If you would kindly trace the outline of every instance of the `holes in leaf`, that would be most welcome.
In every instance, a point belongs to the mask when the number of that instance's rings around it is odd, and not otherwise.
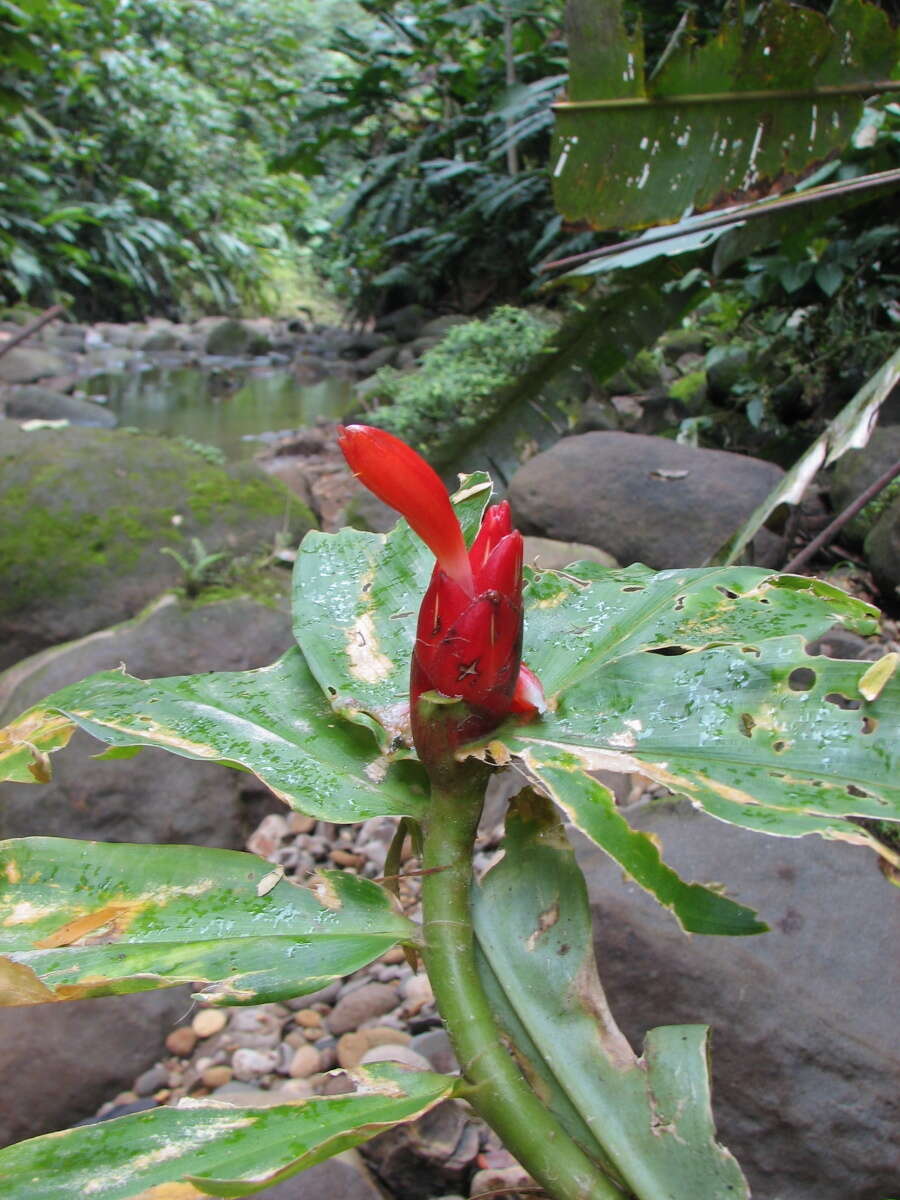
[[[804,667],[800,667],[793,670],[788,677],[788,684],[791,690],[797,692],[802,692],[811,690],[816,681],[816,672],[810,668]]]
[[[850,710],[856,710],[860,709],[862,705],[862,701],[850,698],[841,693],[835,692],[827,694],[824,698],[827,702],[832,704],[841,709]]]
[[[337,696],[337,689],[330,685],[328,685],[327,688],[329,695],[333,696]]]
[[[670,645],[652,649],[648,652],[665,656],[672,656],[683,655],[689,653],[689,648],[676,645]]]
[[[874,733],[878,726],[878,721],[876,718],[869,716],[865,716],[862,720],[862,724],[861,731],[863,735],[869,735]]]
[[[787,743],[784,741],[779,739],[773,743],[772,748],[776,753],[781,753],[786,749]]]
[[[867,799],[871,797],[869,793],[853,784],[848,784],[846,787],[846,792],[851,796],[855,798]]]
[[[642,585],[630,585],[622,588],[623,593],[638,593],[644,591],[645,587]]]
[[[716,585],[716,590],[720,592],[724,596],[729,599],[737,599],[739,594],[733,591],[734,590],[729,589],[722,585]]]
[[[685,595],[679,595],[676,599],[674,605],[674,611],[680,612],[684,609],[685,603]]]
[[[740,714],[739,720],[741,733],[748,738],[752,737],[752,732],[756,724],[751,714],[745,712]]]

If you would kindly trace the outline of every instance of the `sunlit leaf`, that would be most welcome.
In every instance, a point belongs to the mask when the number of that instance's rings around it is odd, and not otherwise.
[[[479,951],[479,967],[496,1015],[528,1060],[523,1064],[538,1091],[584,1150],[612,1163],[615,1173],[636,1196],[677,1200],[737,1200],[750,1194],[735,1159],[716,1142],[710,1105],[705,1026],[677,1026],[652,1030],[646,1035],[643,1057],[638,1059],[611,1017],[594,964],[591,918],[584,880],[561,828],[544,802],[528,795],[508,820],[503,856],[476,888],[473,908]]]
[[[0,1004],[25,1004],[140,991],[195,982],[206,999],[225,1004],[250,1003],[283,999],[320,989],[336,978],[354,972],[399,942],[415,938],[415,927],[396,911],[387,892],[372,882],[336,870],[317,874],[303,887],[279,877],[260,888],[271,874],[268,864],[251,854],[184,846],[117,845],[50,838],[29,838],[0,842]]]
[[[230,1198],[252,1194],[359,1143],[394,1124],[416,1118],[452,1094],[457,1079],[431,1073],[412,1073],[390,1063],[355,1071],[360,1086],[356,1093],[325,1098],[317,1096],[267,1108],[240,1107],[214,1101],[189,1101],[25,1141],[0,1151],[0,1191],[11,1200],[73,1200],[78,1196],[96,1200],[125,1200],[155,1187],[184,1180],[203,1193]]]

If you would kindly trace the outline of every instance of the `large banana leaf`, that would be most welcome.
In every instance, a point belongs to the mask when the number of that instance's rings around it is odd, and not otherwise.
[[[26,838],[0,844],[0,1004],[17,1005],[139,991],[188,983],[200,984],[205,999],[226,1004],[245,1004],[284,999],[316,990],[370,962],[397,943],[415,938],[415,927],[395,910],[387,892],[372,882],[334,870],[317,874],[305,888],[283,879],[270,865],[250,854],[185,846],[118,845],[50,838]]]
[[[356,1072],[360,1088],[354,1094],[323,1098],[318,1096],[268,1108],[241,1107],[214,1101],[191,1101],[35,1138],[0,1151],[0,1192],[6,1200],[123,1200],[138,1196],[160,1200],[188,1200],[205,1195],[236,1197],[253,1194],[359,1143],[396,1123],[415,1119],[452,1094],[458,1080],[437,1074],[409,1072],[394,1064],[379,1064]]]
[[[898,34],[883,8],[863,0],[836,0],[827,16],[783,0],[769,0],[749,20],[742,3],[728,6],[719,33],[700,45],[690,24],[683,25],[650,79],[645,78],[643,37],[625,32],[621,0],[568,0],[570,59],[569,97],[555,105],[556,125],[551,161],[556,205],[567,220],[587,221],[597,229],[637,227],[679,219],[685,212],[760,195],[793,178],[847,143],[858,121],[866,95],[885,90],[897,76]]]
[[[476,888],[473,911],[479,950],[479,968],[497,1018],[528,1060],[523,1064],[539,1094],[586,1151],[611,1166],[613,1175],[645,1200],[739,1200],[750,1195],[735,1159],[716,1142],[710,1102],[705,1026],[678,1026],[651,1030],[646,1037],[642,1059],[638,1059],[610,1015],[593,957],[591,916],[583,877],[562,830],[545,803],[526,795],[508,820],[503,857]]]

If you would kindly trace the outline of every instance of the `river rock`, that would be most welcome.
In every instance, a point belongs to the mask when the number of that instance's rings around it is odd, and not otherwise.
[[[754,1197],[790,1200],[873,1200],[897,1195],[896,1129],[900,1126],[900,1096],[896,1085],[900,1063],[900,1028],[896,1019],[896,997],[900,992],[900,898],[879,870],[874,855],[861,848],[811,837],[792,839],[754,835],[673,804],[637,812],[631,823],[661,840],[665,859],[687,879],[725,881],[730,894],[757,909],[772,931],[747,938],[684,936],[667,913],[594,846],[579,837],[576,845],[593,906],[600,972],[614,1016],[637,1049],[649,1027],[696,1022],[711,1025],[714,1108],[720,1139],[737,1157],[749,1179]]]
[[[398,1005],[400,999],[396,990],[387,984],[377,983],[367,983],[342,996],[327,1019],[328,1029],[336,1036],[355,1030],[365,1021],[385,1014]]]
[[[781,468],[771,463],[727,452],[681,445],[662,437],[616,432],[593,432],[561,439],[556,445],[525,463],[514,475],[508,492],[516,524],[524,533],[600,547],[624,565],[637,561],[657,569],[701,565],[743,522],[784,476]],[[769,566],[781,554],[781,540],[763,529],[755,542],[757,561]]]
[[[19,384],[32,383],[44,378],[49,378],[65,374],[69,368],[69,360],[53,352],[39,348],[18,346],[0,357],[0,383]]]
[[[286,524],[293,545],[315,523],[309,510],[276,481],[250,463],[221,468],[187,446],[159,437],[114,430],[72,428],[26,432],[12,421],[0,423],[0,669],[48,645],[76,638],[135,615],[152,599],[185,577],[182,567],[161,549],[174,549],[190,562],[193,557],[192,538],[200,539],[204,553],[223,552],[229,557],[258,556],[270,549]]]
[[[320,1200],[324,1197],[333,1197],[337,1200],[387,1200],[386,1194],[380,1187],[357,1152],[351,1149],[305,1170],[290,1178],[254,1194],[260,1200]]]
[[[211,763],[194,762],[161,750],[147,749],[128,762],[96,759],[101,744],[80,730],[65,749],[52,757],[53,780],[46,784],[0,783],[0,837],[42,835],[144,843],[188,843],[241,849],[248,832],[269,806],[281,807],[251,775]],[[251,669],[272,662],[292,644],[287,600],[280,609],[241,596],[206,605],[188,605],[169,595],[137,620],[31,657],[0,675],[0,726],[55,690],[102,670],[114,669],[121,664],[140,678],[215,670]]]
[[[884,596],[895,603],[900,595],[900,496],[898,496],[880,515],[865,540],[864,547],[866,558],[876,583]]]
[[[92,427],[113,428],[118,422],[113,413],[100,404],[78,397],[65,394],[35,385],[25,385],[7,389],[5,396],[0,396],[0,407],[4,407],[7,418],[20,421],[29,419],[68,420],[70,424]]]
[[[266,354],[271,350],[271,341],[262,333],[237,319],[229,318],[219,322],[210,331],[206,340],[206,353],[210,355],[235,357],[240,356],[254,356]]]
[[[848,451],[837,462],[831,474],[829,488],[832,508],[839,513],[900,459],[900,425],[876,427],[865,447]],[[837,540],[861,546],[886,507],[886,498],[895,494],[899,485],[895,482],[868,505],[839,532]]]
[[[131,1086],[133,1080],[151,1067],[163,1052],[164,1037],[189,1006],[190,987],[61,1003],[0,1009],[0,1089],[6,1100],[0,1108],[0,1146],[69,1126],[94,1113],[104,1100]]]
[[[405,1200],[420,1200],[459,1190],[470,1174],[479,1149],[479,1125],[457,1101],[449,1100],[440,1104],[416,1120],[395,1126],[366,1143],[362,1149],[363,1156],[394,1195]]]

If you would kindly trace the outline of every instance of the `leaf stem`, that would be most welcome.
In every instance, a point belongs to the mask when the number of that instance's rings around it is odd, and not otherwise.
[[[431,872],[423,877],[422,894],[425,945],[424,958],[440,1010],[469,1088],[465,1097],[501,1138],[509,1151],[555,1200],[623,1200],[623,1194],[579,1148],[539,1100],[504,1047],[476,968],[470,901],[472,872],[471,859],[488,769],[471,760],[433,778],[429,811],[426,819],[423,866]]]

